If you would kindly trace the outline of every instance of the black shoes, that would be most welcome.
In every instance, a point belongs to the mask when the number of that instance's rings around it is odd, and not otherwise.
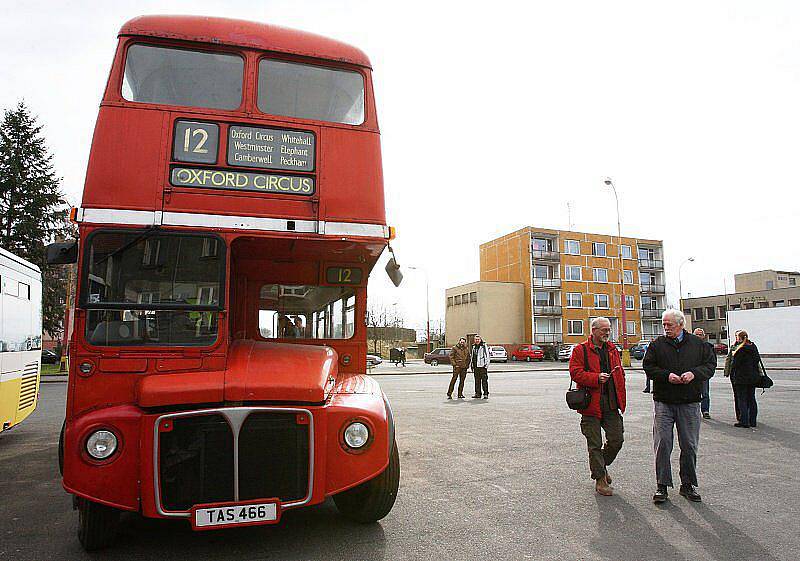
[[[645,388],[642,393],[650,393],[650,390],[646,388]]]
[[[488,393],[487,395],[486,393],[483,397],[483,399],[488,399],[489,397]]]
[[[653,502],[656,504],[660,504],[664,502],[668,499],[668,491],[666,485],[658,485],[657,490],[653,496]]]
[[[704,419],[710,419],[711,417],[709,412],[703,412],[702,415]]]
[[[447,398],[448,400],[452,400],[452,396],[451,394],[447,394]]]
[[[738,422],[734,424],[735,427],[744,428],[750,428],[750,426],[749,425]]]
[[[458,399],[465,399],[465,396],[463,395],[458,395]]]
[[[681,485],[679,492],[680,495],[685,497],[689,500],[695,502],[701,502],[701,496],[697,492],[692,485]]]
[[[480,399],[482,395],[476,394],[471,397],[474,399]]]

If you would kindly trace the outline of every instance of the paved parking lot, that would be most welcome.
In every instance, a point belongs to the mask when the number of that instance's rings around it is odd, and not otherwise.
[[[342,519],[330,502],[315,508],[287,512],[281,525],[195,534],[182,522],[151,521],[127,515],[116,548],[90,557],[82,552],[75,536],[76,516],[60,486],[56,461],[56,443],[63,410],[65,383],[42,385],[42,404],[34,416],[14,430],[0,435],[0,560],[155,559],[395,560],[430,559],[690,559],[795,560],[800,543],[797,531],[800,445],[796,406],[800,393],[800,372],[772,371],[776,386],[760,398],[759,428],[753,431],[734,428],[730,387],[723,377],[712,380],[712,420],[703,422],[699,463],[701,504],[690,503],[675,493],[664,506],[655,507],[650,500],[654,487],[651,444],[651,399],[641,392],[643,374],[631,370],[625,446],[612,469],[616,497],[595,496],[586,463],[585,442],[578,429],[579,416],[565,407],[563,394],[568,382],[566,372],[522,371],[490,373],[490,400],[446,400],[444,395],[449,376],[442,366],[439,372],[419,375],[386,375],[378,378],[394,405],[402,460],[401,491],[394,509],[380,524],[361,526]]]

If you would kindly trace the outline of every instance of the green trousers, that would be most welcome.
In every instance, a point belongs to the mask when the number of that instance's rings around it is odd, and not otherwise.
[[[602,419],[584,414],[581,419],[581,430],[587,441],[589,464],[592,479],[596,480],[606,476],[606,467],[612,464],[622,447],[624,439],[623,435],[624,431],[623,420],[618,410],[605,410]],[[605,431],[606,441],[603,445],[602,431]]]

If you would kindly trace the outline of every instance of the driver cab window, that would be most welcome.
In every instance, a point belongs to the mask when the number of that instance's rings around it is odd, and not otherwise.
[[[262,286],[259,295],[258,327],[260,336],[267,339],[348,339],[354,335],[355,293],[352,288],[308,285],[289,285],[269,284]]]

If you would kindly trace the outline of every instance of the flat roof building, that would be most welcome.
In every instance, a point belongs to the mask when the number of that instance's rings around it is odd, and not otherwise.
[[[767,270],[736,274],[734,276],[735,289],[736,293],[785,288],[800,287],[800,272]]]
[[[446,289],[446,346],[454,345],[460,337],[467,337],[470,342],[473,335],[479,334],[490,344],[520,344],[524,342],[524,286],[519,282],[506,282],[479,281]]]

